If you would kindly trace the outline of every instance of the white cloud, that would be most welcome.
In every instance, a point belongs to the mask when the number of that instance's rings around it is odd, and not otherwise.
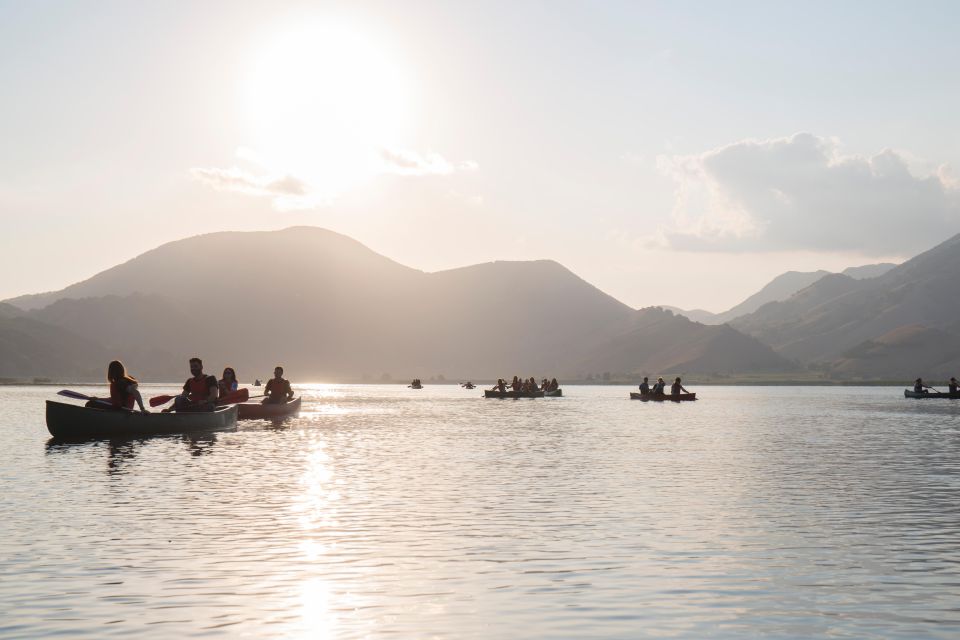
[[[837,140],[801,133],[790,137],[763,141],[745,140],[695,156],[660,156],[657,167],[676,182],[676,190],[672,224],[660,230],[668,245],[682,250],[757,251],[798,249],[855,251],[876,255],[895,255],[926,248],[960,231],[960,189],[947,166],[923,177],[912,174],[904,155],[888,149],[870,157],[841,154]]]
[[[394,149],[381,149],[381,155],[385,172],[408,176],[441,175],[449,175],[459,171],[474,171],[478,169],[477,163],[470,161],[464,161],[454,164],[444,158],[439,154],[432,152],[421,154],[414,151]]]
[[[190,173],[193,178],[215,189],[261,197],[272,197],[275,209],[282,210],[308,209],[330,204],[347,189],[336,190],[332,185],[322,185],[318,183],[331,176],[330,172],[320,172],[320,178],[311,180],[270,169],[272,163],[250,148],[240,147],[236,151],[237,158],[254,167],[256,171],[249,171],[235,166],[228,168],[191,168]],[[394,175],[410,177],[423,176],[447,176],[457,172],[474,171],[479,167],[474,161],[451,162],[434,152],[423,154],[407,150],[390,150],[384,149],[379,151],[379,158],[374,158],[373,169],[367,172],[366,178],[372,179],[379,175]],[[336,169],[332,165],[326,169]]]

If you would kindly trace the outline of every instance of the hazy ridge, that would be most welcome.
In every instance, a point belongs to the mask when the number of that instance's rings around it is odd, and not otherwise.
[[[553,261],[493,262],[429,274],[407,267],[375,253],[348,237],[318,228],[298,227],[272,232],[214,233],[169,243],[63,290],[7,301],[23,307],[23,320],[74,333],[104,352],[125,360],[134,373],[154,380],[183,378],[186,358],[198,353],[213,372],[230,363],[244,378],[263,377],[278,362],[299,379],[402,379],[411,377],[486,378],[515,374],[572,378],[606,373],[636,375],[754,372],[758,370],[792,371],[796,366],[756,340],[722,327],[709,327],[669,313],[632,310]],[[59,376],[67,367],[39,366],[23,375]],[[83,354],[102,369],[108,356]],[[730,350],[732,333],[742,347]]]

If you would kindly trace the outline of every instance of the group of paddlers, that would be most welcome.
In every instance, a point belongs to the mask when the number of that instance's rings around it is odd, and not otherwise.
[[[227,401],[239,388],[236,372],[232,367],[226,367],[220,380],[213,375],[204,374],[202,359],[195,357],[188,360],[191,376],[183,385],[181,393],[173,397],[173,407],[163,410],[180,412],[199,411],[213,411],[221,401]],[[114,410],[133,410],[136,403],[141,412],[147,413],[136,379],[127,373],[122,362],[117,359],[109,363],[107,373],[110,392],[109,398],[92,398],[86,405],[102,409],[106,399]],[[266,404],[278,404],[287,402],[295,396],[289,381],[283,378],[283,367],[277,366],[274,371],[274,377],[267,381],[262,402]]]
[[[665,386],[666,383],[662,377],[658,377],[657,382],[652,386],[649,385],[648,377],[644,377],[642,382],[639,386],[639,390],[642,395],[650,394],[655,395],[666,395]],[[691,393],[682,386],[680,377],[676,377],[674,382],[671,386],[670,395],[678,395],[682,393]]]
[[[930,389],[937,393],[937,390],[930,386],[924,384],[922,378],[916,378],[914,385],[914,393],[928,393]],[[956,394],[960,393],[960,384],[955,377],[950,377],[948,384],[948,392],[951,394]]]
[[[539,386],[533,376],[528,379],[521,379],[517,376],[514,376],[512,382],[508,383],[502,378],[498,380],[491,390],[503,393],[510,391],[522,393],[547,392],[555,391],[559,389],[559,384],[556,378],[550,380],[543,378]]]

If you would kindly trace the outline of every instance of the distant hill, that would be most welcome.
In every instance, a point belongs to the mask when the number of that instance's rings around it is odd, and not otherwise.
[[[725,325],[710,326],[695,322],[658,307],[652,307],[635,312],[628,328],[591,352],[578,366],[581,371],[606,371],[644,376],[669,375],[691,372],[717,373],[732,370],[762,373],[797,371],[797,365],[774,352],[770,347]]]
[[[866,355],[884,353],[885,370],[908,376],[922,374],[917,368],[934,368],[940,364],[933,354],[918,361],[904,357],[896,364],[897,344],[915,344],[902,341],[905,336],[924,335],[931,339],[936,335],[948,346],[960,319],[960,234],[877,277],[860,280],[837,274],[825,277],[785,301],[768,303],[753,313],[734,320],[733,326],[771,346],[786,357],[835,367],[839,373],[870,369],[864,364],[854,366]],[[916,333],[916,325],[926,328],[922,334]]]
[[[0,378],[15,379],[26,379],[48,375],[80,380],[85,379],[103,379],[109,359],[108,352],[94,342],[59,327],[53,326],[25,317],[0,316]]]
[[[882,276],[897,266],[895,263],[879,263],[854,267],[849,267],[840,273],[856,279],[868,279]]]
[[[906,325],[890,331],[875,339],[868,340],[847,351],[831,363],[829,372],[838,377],[886,378],[921,376],[930,379],[945,379],[955,375],[960,371],[960,334],[956,331],[949,332],[920,325]]]
[[[782,301],[831,273],[824,270],[811,272],[789,271],[779,275],[757,292],[729,310],[719,313],[713,313],[700,309],[688,311],[673,307],[661,307],[683,315],[694,321],[710,324],[723,324],[744,315],[752,313],[768,302]],[[863,279],[879,277],[897,265],[890,263],[880,263],[847,268],[841,273],[855,279]]]
[[[495,262],[432,273],[411,269],[379,255],[350,238],[319,228],[298,227],[272,232],[209,234],[169,243],[60,291],[14,299],[28,319],[76,333],[127,364],[133,374],[145,379],[177,379],[186,375],[186,358],[196,354],[204,358],[207,370],[218,374],[226,364],[236,367],[243,380],[267,376],[275,364],[283,364],[293,379],[391,378],[488,378],[512,374],[567,377],[609,371],[636,371],[621,355],[629,347],[646,354],[650,365],[662,362],[686,373],[710,372],[737,373],[745,367],[784,367],[786,362],[751,338],[704,327],[667,313],[655,325],[638,322],[638,312],[612,298],[553,261]],[[722,350],[719,343],[738,339],[750,345],[749,356]],[[97,361],[97,377],[105,362]],[[58,375],[45,370],[34,375]]]

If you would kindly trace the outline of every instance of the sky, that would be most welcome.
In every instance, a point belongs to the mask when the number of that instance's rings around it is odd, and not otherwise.
[[[960,51],[960,4],[948,2],[416,2],[15,2],[0,0],[0,274],[0,298],[59,289],[172,240],[208,232],[313,225],[336,230],[405,265],[432,272],[492,260],[554,259],[612,296],[636,308],[659,304],[723,312],[786,270],[812,271],[907,259],[960,231],[960,85],[955,80]]]

